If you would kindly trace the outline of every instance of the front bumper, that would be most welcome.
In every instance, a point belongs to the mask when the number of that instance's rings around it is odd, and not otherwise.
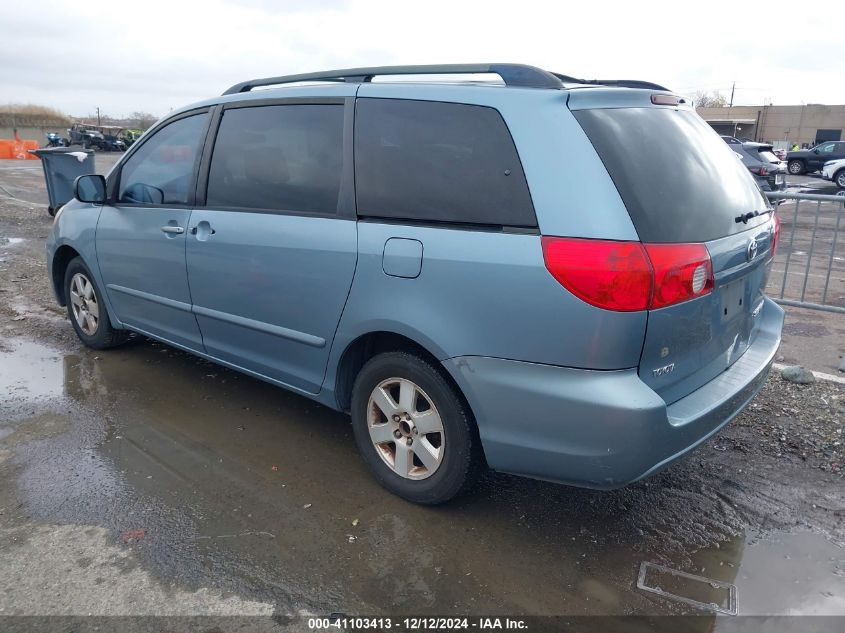
[[[444,365],[462,389],[475,414],[487,462],[495,470],[591,488],[609,489],[620,487],[657,472],[705,441],[741,412],[764,384],[780,342],[784,311],[771,300],[765,298],[757,337],[742,357],[715,379],[670,406],[638,378],[637,370],[593,371],[482,357],[461,357],[444,360]]]

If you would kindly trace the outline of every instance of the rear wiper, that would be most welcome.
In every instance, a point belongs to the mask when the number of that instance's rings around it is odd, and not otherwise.
[[[747,223],[749,220],[759,216],[768,214],[773,213],[773,208],[769,208],[761,211],[753,211],[740,215],[735,218],[735,223]]]

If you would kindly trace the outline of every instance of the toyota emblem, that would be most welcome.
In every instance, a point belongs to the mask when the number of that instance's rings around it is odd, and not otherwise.
[[[747,249],[747,261],[751,261],[757,256],[758,250],[758,244],[756,239],[752,238],[748,244]]]

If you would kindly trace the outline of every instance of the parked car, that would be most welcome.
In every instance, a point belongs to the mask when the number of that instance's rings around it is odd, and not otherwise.
[[[124,140],[117,135],[113,134],[104,134],[103,137],[104,142],[103,147],[103,151],[125,151],[127,148]]]
[[[786,163],[778,159],[774,153],[771,145],[753,142],[744,142],[737,145],[732,143],[731,147],[751,173],[763,191],[777,191],[786,189]]]
[[[125,151],[127,147],[126,143],[121,136],[122,128],[115,126],[96,126],[89,124],[74,124],[68,131],[70,139],[70,144],[77,145],[81,145],[86,149],[94,149],[105,152],[116,151]]]
[[[153,126],[106,176],[83,176],[76,181],[76,199],[61,208],[47,242],[48,266],[56,296],[82,343],[97,349],[118,346],[134,331],[351,414],[357,447],[382,486],[407,499],[426,504],[443,502],[468,488],[483,468],[607,490],[653,475],[706,440],[741,411],[763,385],[780,341],[784,311],[763,294],[778,239],[778,220],[748,171],[683,98],[647,82],[575,80],[528,66],[506,64],[371,68],[252,80],[231,87],[224,95],[180,109]],[[504,85],[370,81],[373,75],[491,73],[501,75]]]
[[[827,161],[838,159],[845,158],[845,141],[831,141],[829,142],[823,142],[811,149],[788,152],[787,157],[788,170],[790,174],[797,175],[804,173],[811,173],[820,170]]]
[[[827,180],[833,181],[839,189],[845,190],[845,159],[839,159],[826,162],[823,167],[822,172],[822,176]]]
[[[106,142],[102,132],[88,127],[82,124],[74,124],[68,130],[70,145],[80,145],[85,149],[94,149],[105,150]]]

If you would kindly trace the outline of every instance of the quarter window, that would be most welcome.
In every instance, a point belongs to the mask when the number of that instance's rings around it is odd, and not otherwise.
[[[493,108],[472,105],[406,100],[363,98],[356,103],[355,146],[355,169],[358,214],[363,216],[502,226],[536,227],[536,220],[523,170],[511,136],[500,114]]]
[[[196,160],[201,147],[203,133],[207,124],[208,114],[204,113],[179,119],[156,131],[126,162],[121,169],[120,184],[118,191],[118,201],[122,203],[143,204],[168,204],[183,205],[188,204]]]
[[[343,105],[291,105],[244,107],[225,110],[216,139],[210,168],[207,195],[207,206],[329,214],[336,214],[341,178],[343,129]]]

